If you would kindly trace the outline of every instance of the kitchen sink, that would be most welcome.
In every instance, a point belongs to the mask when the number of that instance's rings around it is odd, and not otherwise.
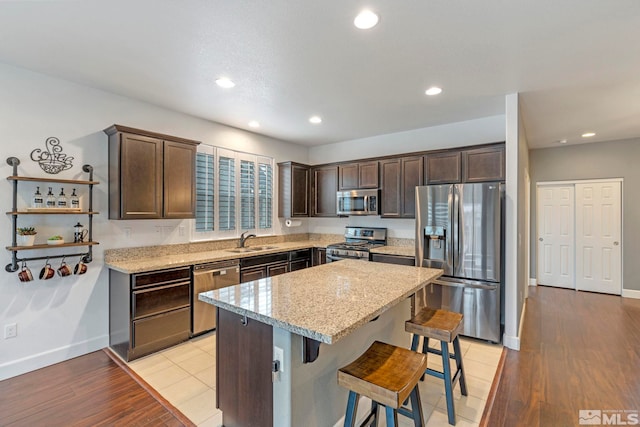
[[[255,247],[236,248],[227,250],[228,252],[239,253],[255,252],[272,249],[277,249],[277,247],[275,246],[253,246]]]

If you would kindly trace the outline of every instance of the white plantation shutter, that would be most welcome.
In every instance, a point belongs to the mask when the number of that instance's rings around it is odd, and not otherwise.
[[[235,164],[236,159],[220,155],[218,158],[218,180],[219,184],[218,189],[218,206],[219,230],[223,231],[236,230],[236,187]]]
[[[273,160],[266,158],[258,158],[258,207],[259,229],[272,229],[273,202]]]
[[[214,231],[214,154],[200,153],[196,154],[196,215],[195,228],[197,232]]]
[[[256,220],[256,208],[255,185],[255,162],[241,159],[240,162],[240,219],[241,229],[244,230],[254,229]]]

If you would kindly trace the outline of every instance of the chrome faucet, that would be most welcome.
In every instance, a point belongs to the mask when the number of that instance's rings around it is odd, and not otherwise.
[[[244,248],[245,246],[246,241],[250,238],[254,238],[257,236],[254,234],[250,234],[245,237],[245,234],[249,231],[246,231],[242,233],[239,239],[238,247],[240,248]]]

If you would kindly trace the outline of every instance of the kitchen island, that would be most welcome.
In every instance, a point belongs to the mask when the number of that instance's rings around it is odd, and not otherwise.
[[[332,426],[339,422],[345,412],[347,391],[337,385],[337,369],[355,359],[375,340],[408,347],[411,338],[404,330],[404,323],[411,315],[411,296],[442,274],[441,270],[349,260],[345,260],[200,294],[198,299],[218,306],[217,356],[216,375],[217,406],[223,410],[224,426]],[[278,360],[277,372],[272,376],[273,360]]]

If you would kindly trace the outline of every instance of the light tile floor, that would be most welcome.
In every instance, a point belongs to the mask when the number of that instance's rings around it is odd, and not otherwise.
[[[133,370],[173,405],[198,426],[217,427],[222,426],[222,412],[215,408],[215,333],[210,333],[157,353],[131,362],[127,365]],[[502,345],[493,345],[472,339],[460,338],[469,396],[462,396],[457,385],[454,390],[455,405],[457,417],[456,427],[478,426],[480,421],[502,350]],[[444,426],[448,425],[444,387],[441,380],[427,375],[425,381],[420,384],[420,391],[426,427]],[[438,370],[442,369],[441,359],[435,355],[429,355],[429,367]],[[400,426],[410,426],[414,424],[402,415],[399,419]],[[431,340],[430,346],[439,347],[439,341]],[[380,421],[381,426],[385,425],[384,419]],[[366,407],[361,405],[362,410],[366,412]],[[452,359],[452,369],[456,365]]]

